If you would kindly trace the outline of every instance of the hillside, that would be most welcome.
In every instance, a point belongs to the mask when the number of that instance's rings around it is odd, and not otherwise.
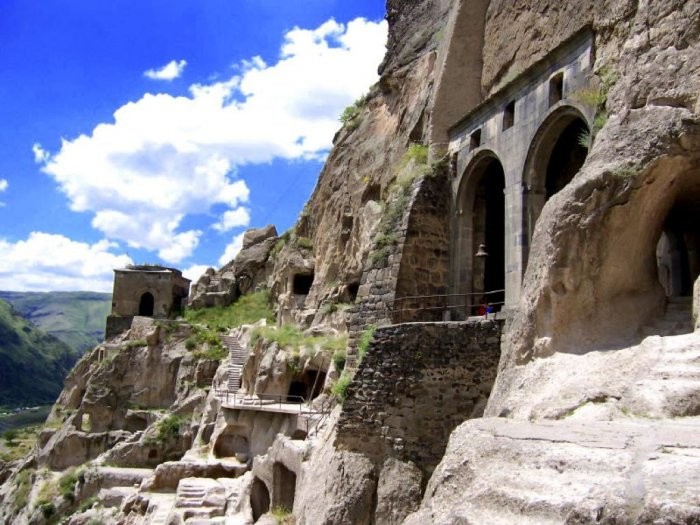
[[[0,404],[8,406],[33,405],[49,403],[53,402],[63,386],[63,380],[79,357],[79,353],[61,341],[37,328],[14,312],[10,304],[0,299]]]
[[[22,292],[0,291],[0,298],[11,304],[17,313],[30,321],[43,331],[59,339],[82,354],[103,340],[104,334],[105,319],[110,310],[111,294],[91,292]]]

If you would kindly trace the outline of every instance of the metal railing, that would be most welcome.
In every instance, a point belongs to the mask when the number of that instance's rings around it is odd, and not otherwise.
[[[329,413],[332,407],[332,402],[328,400],[322,400],[319,404],[300,396],[277,394],[243,394],[223,389],[216,389],[215,394],[225,405],[251,408],[270,409],[288,413],[296,413],[297,409],[291,410],[290,405],[298,407],[298,413],[306,415],[321,414]]]
[[[424,321],[441,321],[462,320],[474,316],[482,316],[486,318],[490,315],[498,312],[505,303],[503,297],[506,290],[492,290],[494,291],[463,294],[451,294],[412,296],[398,298],[389,303],[388,307],[392,322],[397,323]]]

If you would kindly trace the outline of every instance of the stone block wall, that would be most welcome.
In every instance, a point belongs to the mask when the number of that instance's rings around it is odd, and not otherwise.
[[[449,226],[447,210],[449,206],[450,190],[447,166],[438,165],[432,175],[415,181],[412,188],[410,203],[405,211],[399,227],[395,233],[397,241],[387,259],[387,263],[381,267],[372,266],[372,253],[368,258],[358,292],[357,304],[351,312],[348,328],[350,336],[350,357],[349,366],[353,365],[357,340],[361,332],[370,325],[384,325],[397,321],[391,310],[396,298],[418,295],[446,294],[449,265]],[[413,315],[409,320],[416,320],[419,316]]]
[[[496,376],[500,352],[502,322],[497,320],[475,320],[457,323],[412,323],[385,327],[378,330],[350,385],[337,426],[335,447],[362,453],[379,463],[388,457],[415,463],[429,474],[442,457],[450,434],[458,424],[467,419],[481,416]]]

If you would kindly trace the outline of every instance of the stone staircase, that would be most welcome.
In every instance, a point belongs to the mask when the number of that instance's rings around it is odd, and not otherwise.
[[[226,335],[221,337],[222,342],[229,351],[230,358],[230,362],[228,374],[228,392],[237,393],[241,385],[241,375],[243,367],[248,355],[247,350],[242,347],[237,336]]]
[[[644,336],[658,335],[665,336],[679,335],[689,333],[693,331],[692,320],[692,297],[669,297],[667,304],[666,311],[663,317],[657,318],[652,324],[643,327],[642,332]]]
[[[174,500],[173,496],[169,494],[152,494],[149,500],[149,512],[150,518],[149,525],[168,525],[170,522],[169,518],[170,518],[173,506]]]
[[[188,520],[192,518],[209,519],[219,516],[223,516],[226,503],[225,490],[223,486],[215,480],[207,478],[184,478],[178,483],[176,497],[176,507],[182,514],[184,519]]]

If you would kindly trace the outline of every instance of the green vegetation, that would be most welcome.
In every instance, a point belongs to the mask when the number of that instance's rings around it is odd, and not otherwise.
[[[179,438],[181,425],[189,423],[190,415],[182,416],[171,414],[160,420],[156,425],[156,435],[148,438],[146,441],[152,444],[163,444],[171,440]]]
[[[361,362],[365,355],[374,336],[376,329],[376,325],[369,325],[362,333],[359,340],[358,345],[358,362]]]
[[[34,469],[27,469],[20,472],[15,479],[15,490],[12,501],[12,506],[15,510],[19,510],[27,505],[32,485],[32,476],[34,472]]]
[[[606,106],[608,95],[610,90],[618,80],[617,74],[610,67],[603,67],[597,73],[598,81],[598,85],[594,87],[590,86],[579,90],[572,94],[572,98],[583,104],[594,107],[596,111],[591,132],[581,134],[578,139],[579,144],[583,147],[589,148],[593,140],[599,131],[603,128],[607,121],[608,117],[608,112]]]
[[[78,352],[56,338],[40,330],[16,314],[13,309],[7,302],[0,300],[0,369],[3,373],[0,377],[0,398],[5,406],[23,406],[48,404],[54,401],[62,388],[64,379],[79,357]]]
[[[313,242],[310,238],[306,237],[295,237],[294,240],[294,244],[298,247],[304,249],[312,250],[313,248]]]
[[[12,429],[3,433],[4,441],[4,446],[0,446],[0,461],[4,461],[8,462],[23,458],[33,449],[42,426],[33,426],[19,429]]]
[[[96,495],[85,499],[81,501],[77,509],[77,512],[80,513],[84,512],[89,509],[93,507],[93,505],[99,501],[97,496]]]
[[[347,395],[347,390],[351,382],[351,377],[345,372],[343,372],[335,383],[331,386],[331,392],[332,396],[342,403],[346,399]]]
[[[316,336],[304,334],[298,326],[291,324],[287,324],[277,328],[272,326],[258,327],[254,329],[251,340],[254,342],[260,339],[264,340],[270,343],[275,342],[281,347],[290,349],[298,354],[302,349],[306,348],[311,349],[315,347],[319,347],[329,352],[346,349],[347,344],[347,336]]]
[[[345,367],[347,355],[345,350],[337,350],[333,353],[332,358],[333,362],[337,371],[342,372]]]
[[[245,295],[241,297],[232,305],[225,307],[216,307],[196,309],[188,309],[185,313],[185,318],[188,323],[195,325],[203,325],[214,331],[219,331],[246,324],[250,324],[262,319],[273,321],[274,315],[270,307],[269,292],[265,290]]]
[[[57,338],[81,354],[103,341],[105,318],[111,310],[111,294],[88,292],[16,292],[0,291],[0,298],[10,303],[18,314],[30,321],[40,329]]]
[[[362,110],[367,101],[367,95],[364,95],[359,98],[350,105],[346,107],[339,118],[343,125],[351,130],[356,129],[360,123]]]
[[[76,485],[83,474],[82,469],[75,468],[71,468],[59,477],[58,484],[59,490],[62,497],[70,502],[74,502],[74,491]]]
[[[374,248],[370,257],[370,263],[373,268],[381,268],[387,265],[389,256],[393,251],[398,243],[399,239],[396,233],[400,226],[405,212],[410,203],[412,186],[415,180],[432,175],[439,164],[432,165],[428,163],[428,147],[421,144],[415,143],[410,145],[399,163],[398,169],[399,173],[394,184],[389,189],[389,195],[374,243]]]
[[[281,251],[284,247],[290,240],[293,234],[291,229],[289,229],[280,236],[270,252],[270,257],[274,259]]]
[[[291,511],[284,507],[275,507],[269,512],[275,520],[278,525],[294,525],[294,519]]]
[[[135,348],[147,346],[147,341],[144,339],[138,339],[134,340],[129,340],[123,343],[124,348]]]

